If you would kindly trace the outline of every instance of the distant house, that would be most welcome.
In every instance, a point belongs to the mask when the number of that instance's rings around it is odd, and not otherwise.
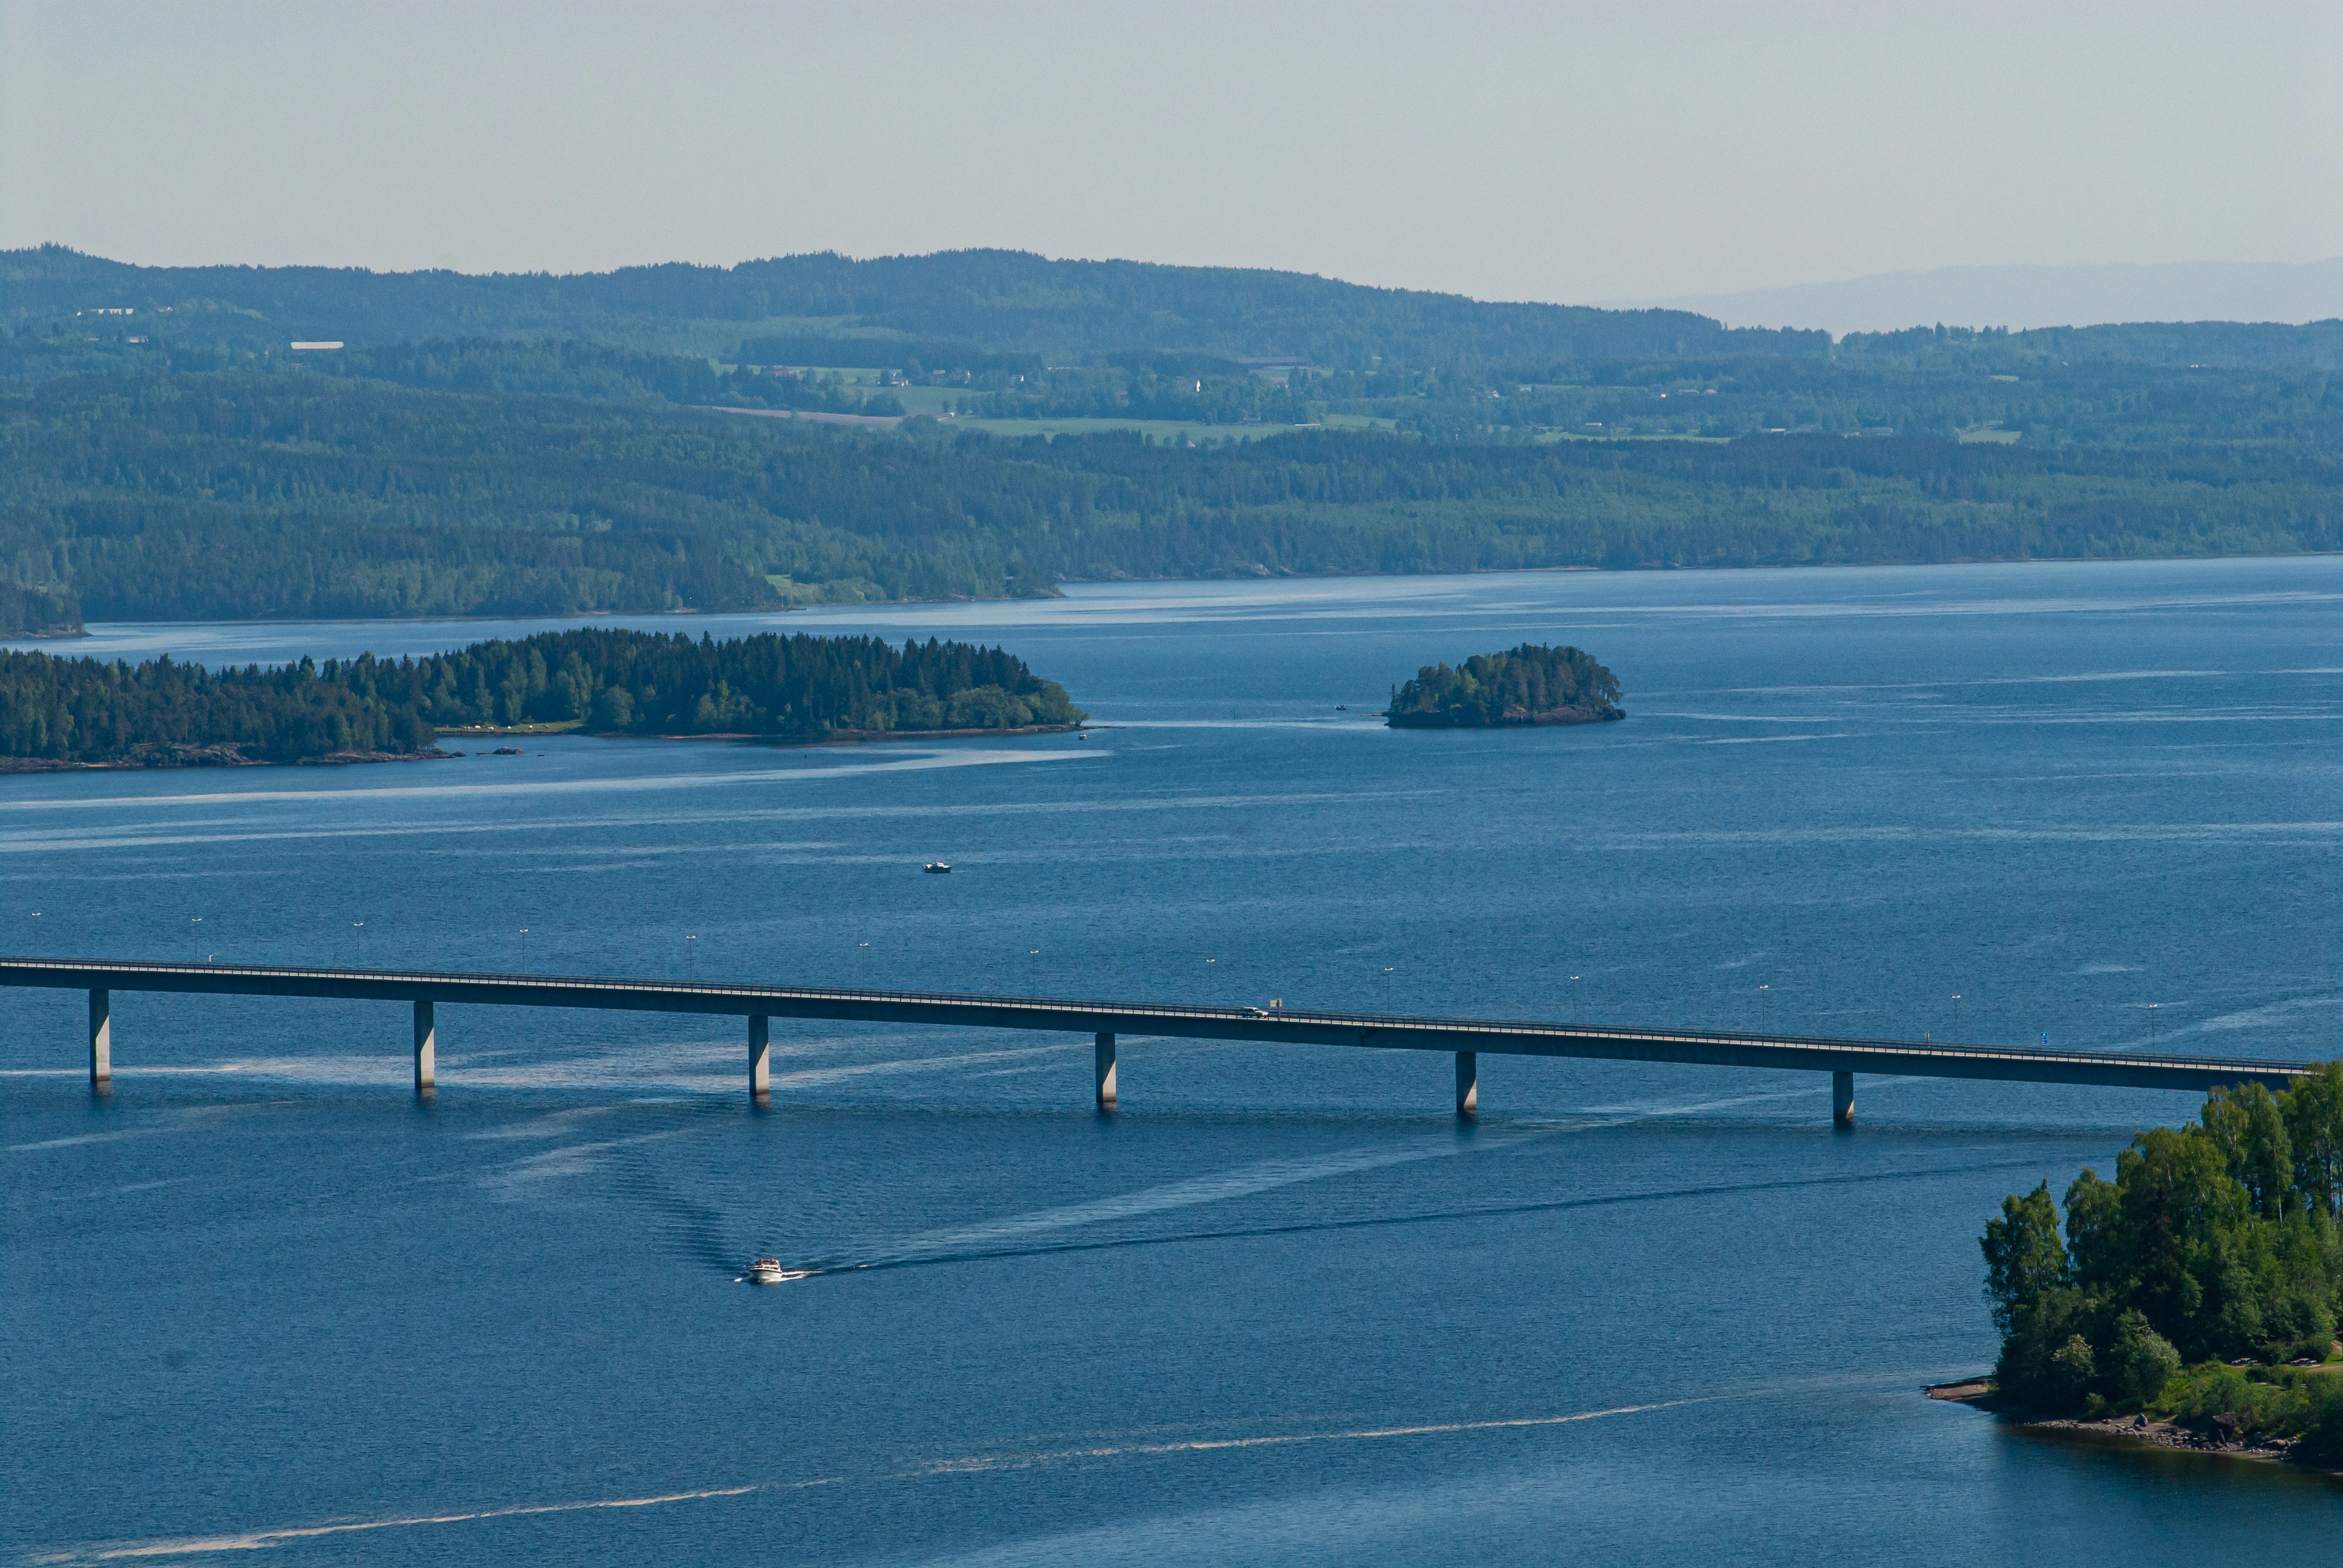
[[[346,347],[342,340],[321,341],[292,341],[288,347],[295,352],[337,350]]]

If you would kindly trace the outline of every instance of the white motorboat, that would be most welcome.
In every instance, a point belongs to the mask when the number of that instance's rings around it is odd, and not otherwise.
[[[949,874],[953,869],[949,862],[936,861],[922,864],[923,872],[930,874]]]
[[[761,1285],[778,1284],[792,1279],[804,1277],[809,1271],[792,1271],[786,1268],[778,1259],[759,1258],[752,1261],[749,1268],[747,1278],[751,1282]]]

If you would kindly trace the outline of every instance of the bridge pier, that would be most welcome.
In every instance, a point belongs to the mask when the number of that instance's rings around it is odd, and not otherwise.
[[[1112,1112],[1117,1107],[1117,1074],[1116,1037],[1114,1033],[1102,1031],[1096,1033],[1094,1042],[1094,1071],[1096,1107],[1100,1112]]]
[[[1834,1125],[1840,1130],[1850,1130],[1854,1125],[1854,1075],[1852,1071],[1835,1071],[1832,1076]]]
[[[111,1081],[110,1049],[110,990],[92,989],[88,993],[88,1022],[90,1080],[93,1092],[110,1093]]]
[[[1477,1051],[1457,1051],[1454,1057],[1455,1111],[1460,1119],[1471,1120],[1477,1117]]]
[[[427,999],[414,1002],[413,1032],[415,1092],[418,1099],[428,1100],[436,1095],[436,1016],[434,1001]]]
[[[749,1019],[749,1089],[753,1101],[761,1101],[769,1099],[769,1020],[768,1016],[751,1015]]]

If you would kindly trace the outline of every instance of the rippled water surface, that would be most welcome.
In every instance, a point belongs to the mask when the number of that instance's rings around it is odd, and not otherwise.
[[[1444,1057],[1125,1040],[1119,1116],[1091,1112],[1087,1038],[775,1023],[773,1109],[750,1111],[739,1021],[442,1008],[438,1099],[413,1104],[399,1007],[116,995],[114,1095],[87,1093],[78,993],[0,992],[0,1550],[22,1561],[805,1562],[2312,1561],[2333,1546],[2343,1491],[2313,1476],[2039,1440],[1916,1392],[1991,1359],[1975,1236],[2001,1193],[2111,1161],[2134,1127],[2191,1114],[2186,1096],[1862,1078],[1855,1132],[1831,1131],[1826,1082],[1804,1074],[1483,1058],[1481,1122],[1454,1122]],[[53,954],[484,968],[1341,1006],[2299,1058],[2343,1053],[2343,559],[2193,564],[1488,578],[1087,588],[1050,604],[883,608],[679,624],[983,638],[1021,654],[1113,729],[1075,737],[809,750],[553,738],[510,757],[377,767],[0,778],[0,950]],[[1531,733],[1390,733],[1367,717],[1416,666],[1528,639],[1586,645],[1622,676],[1629,722]],[[530,628],[472,624],[102,628],[86,651],[223,661],[429,649]],[[767,1291],[734,1282],[757,1252],[838,1271]]]

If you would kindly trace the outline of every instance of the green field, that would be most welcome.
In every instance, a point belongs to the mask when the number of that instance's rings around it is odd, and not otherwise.
[[[1533,441],[1541,444],[1565,442],[1642,442],[1663,441],[1689,442],[1719,445],[1728,444],[1729,437],[1699,436],[1687,433],[1664,432],[1634,433],[1624,431],[1594,435],[1565,431],[1542,431],[1532,437]]]
[[[1202,443],[1209,441],[1252,440],[1312,427],[1281,424],[1217,425],[1189,421],[1071,417],[1067,418],[1008,419],[955,418],[948,422],[948,428],[980,430],[1007,437],[1131,431],[1161,440]]]
[[[890,389],[908,412],[913,414],[928,413],[940,415],[958,398],[966,395],[965,389],[947,387],[899,386]]]

